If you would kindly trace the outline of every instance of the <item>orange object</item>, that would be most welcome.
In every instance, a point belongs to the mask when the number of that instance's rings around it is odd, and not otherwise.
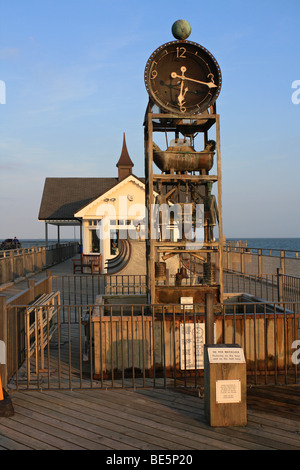
[[[4,400],[4,397],[2,385],[1,374],[0,375],[0,401]]]

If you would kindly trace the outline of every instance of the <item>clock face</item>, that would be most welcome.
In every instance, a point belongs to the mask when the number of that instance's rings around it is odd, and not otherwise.
[[[197,114],[202,112],[215,102],[220,92],[222,79],[220,68],[217,62],[210,52],[198,44],[187,41],[175,41],[165,44],[156,49],[150,57],[146,65],[145,72],[145,82],[146,88],[152,100],[162,109],[171,112]]]

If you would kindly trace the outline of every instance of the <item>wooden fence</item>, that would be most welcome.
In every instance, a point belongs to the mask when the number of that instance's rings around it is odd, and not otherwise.
[[[4,251],[0,252],[0,285],[8,283],[27,276],[29,274],[41,271],[75,255],[78,251],[78,243],[74,242],[70,242],[62,244],[52,245],[48,247],[35,247]]]

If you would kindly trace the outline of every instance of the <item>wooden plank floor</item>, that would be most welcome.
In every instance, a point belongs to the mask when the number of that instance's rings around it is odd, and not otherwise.
[[[213,428],[208,425],[204,416],[204,400],[189,393],[165,389],[117,390],[101,390],[97,389],[48,391],[15,391],[11,394],[15,413],[13,417],[0,418],[0,449],[19,450],[23,449],[46,450],[104,450],[108,451],[167,450],[173,451],[214,450],[300,450],[300,386],[270,386],[266,387],[253,387],[248,390],[248,422],[246,427],[230,428]]]
[[[169,389],[143,389],[133,390],[115,389],[49,390],[45,389],[41,392],[36,390],[11,390],[13,404],[15,412],[14,416],[9,418],[0,418],[0,449],[23,450],[91,450],[118,451],[161,451],[228,450],[300,450],[300,384],[289,386],[269,386],[253,387],[248,389],[248,422],[245,428],[211,428],[207,423],[204,416],[204,400],[186,392]],[[72,260],[68,261],[52,268],[53,274],[63,274],[70,271]],[[28,281],[24,281],[1,292],[9,297],[26,287]],[[40,273],[35,279],[44,278],[46,273]],[[72,378],[72,387],[78,386],[76,380]],[[66,386],[69,385],[68,374],[66,370]]]

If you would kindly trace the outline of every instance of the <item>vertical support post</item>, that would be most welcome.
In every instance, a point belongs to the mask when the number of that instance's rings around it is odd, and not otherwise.
[[[149,195],[150,213],[149,211],[150,219],[150,254],[150,283],[151,303],[155,303],[155,252],[154,235],[152,232],[154,212],[154,204],[153,181],[153,127],[152,114],[149,113],[149,126],[148,153],[149,175]]]
[[[278,295],[278,302],[281,303],[283,302],[283,275],[284,273],[282,268],[277,268],[277,277]]]
[[[232,255],[231,250],[229,246],[226,247],[227,253],[227,271],[231,271],[232,269]]]
[[[12,250],[10,250],[9,255],[9,259],[11,267],[11,272],[12,276],[11,277],[13,282],[14,282],[17,276],[16,277],[15,264],[15,252]]]
[[[147,303],[149,304],[151,303],[150,286],[150,225],[149,188],[149,177],[148,154],[148,141],[149,137],[148,126],[148,114],[146,114],[147,121],[145,125],[144,132],[144,151],[145,153],[144,158],[145,180],[145,196],[146,218],[146,224],[147,222],[145,238],[146,236],[146,287]]]
[[[4,295],[0,295],[0,341],[3,341],[5,348],[5,353],[6,357],[5,360],[5,364],[1,364],[0,367],[0,372],[2,381],[2,385],[5,390],[7,387],[7,313],[6,296]]]
[[[258,273],[260,279],[262,276],[262,249],[258,249]]]
[[[205,296],[205,343],[206,345],[210,345],[214,344],[214,294],[210,293],[206,293]]]
[[[245,248],[241,247],[241,273],[244,274],[245,274],[245,262],[244,249]]]
[[[223,222],[222,199],[222,187],[221,164],[221,157],[220,134],[220,117],[217,113],[216,118],[216,139],[217,161],[217,165],[218,187],[218,199],[219,221],[219,274],[220,296],[220,301],[222,304],[223,300],[224,287],[223,282],[223,251],[224,247],[223,242]]]
[[[282,270],[282,274],[285,274],[285,251],[283,250],[281,250],[280,255],[280,267]]]
[[[45,244],[47,248],[48,246],[48,224],[49,223],[45,222]]]
[[[83,222],[82,220],[80,223],[80,243],[82,251],[81,250],[82,254],[84,252],[83,249],[83,230],[82,226]]]
[[[17,277],[21,277],[24,273],[26,276],[26,272],[34,271],[34,263],[31,268],[32,256],[30,260],[26,255],[25,250],[24,248],[15,253],[17,254],[17,258],[18,262],[16,263],[16,267]],[[33,261],[34,259],[34,254],[33,256]]]
[[[148,303],[155,303],[155,276],[154,267],[155,259],[153,234],[151,232],[153,212],[154,197],[153,196],[153,129],[152,112],[147,112],[147,126],[145,129],[145,166],[146,188],[146,205],[148,220],[148,226],[146,243],[147,251],[147,289]]]

